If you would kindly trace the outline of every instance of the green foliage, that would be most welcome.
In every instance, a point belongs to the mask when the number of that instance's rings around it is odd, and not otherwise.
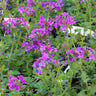
[[[16,8],[21,4],[27,4],[26,0],[16,0],[18,1],[12,0],[8,0],[9,4],[11,4],[12,8],[6,9],[6,5],[2,4],[3,8],[3,14],[0,18],[0,54],[3,50],[4,54],[0,55],[0,96],[95,96],[96,94],[96,60],[91,62],[90,60],[88,63],[80,60],[78,60],[78,62],[71,63],[67,60],[68,65],[71,65],[69,70],[65,75],[64,70],[62,72],[62,65],[61,63],[53,66],[50,64],[45,68],[43,73],[41,75],[37,75],[35,71],[36,69],[31,67],[33,63],[37,58],[41,56],[41,53],[37,51],[33,50],[32,50],[28,53],[29,52],[25,52],[24,48],[21,45],[21,43],[26,40],[26,35],[31,33],[32,30],[37,27],[36,24],[39,20],[39,17],[42,16],[46,17],[47,20],[47,16],[55,18],[54,17],[58,14],[64,12],[62,11],[67,12],[71,15],[75,17],[78,22],[75,25],[83,27],[87,30],[89,28],[95,31],[96,34],[96,0],[89,0],[89,3],[85,0],[87,4],[82,3],[81,5],[78,0],[64,0],[65,5],[61,11],[50,13],[51,8],[49,11],[44,10],[41,6],[41,3],[38,3],[39,0],[36,0],[36,5],[34,8],[36,16],[32,15],[28,16],[25,14],[20,15],[17,10]],[[54,46],[58,49],[62,49],[62,43],[65,43],[69,45],[66,48],[65,44],[63,47],[67,50],[72,48],[74,49],[78,46],[83,46],[85,45],[90,47],[96,51],[96,39],[95,39],[91,36],[82,36],[79,32],[77,35],[71,34],[72,33],[68,34],[67,35],[60,31],[57,30],[57,34],[56,38],[53,38],[52,33],[48,38],[51,43],[52,41]],[[24,20],[29,22],[30,27],[31,28],[27,30],[26,28],[21,28],[21,32],[20,34],[16,28],[16,30],[12,30],[14,33],[12,35],[3,33],[6,32],[1,30],[2,24],[1,24],[4,17],[9,17],[13,18],[17,16],[19,17],[23,16]],[[27,83],[19,92],[14,91],[10,91],[8,85],[8,79],[10,75],[16,76],[21,74],[24,75],[25,78],[24,78]],[[55,53],[55,58],[56,58],[60,59],[60,55],[64,57],[65,60],[65,50],[61,50],[63,51]],[[30,17],[32,20],[30,23],[28,20]],[[47,1],[51,1],[53,0],[49,0]],[[41,10],[37,9],[41,8]],[[67,66],[63,66],[64,68]]]

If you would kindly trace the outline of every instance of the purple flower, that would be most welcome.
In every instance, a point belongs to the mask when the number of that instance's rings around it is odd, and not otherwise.
[[[20,91],[21,85],[26,84],[28,83],[25,81],[23,76],[21,75],[16,76],[18,77],[10,76],[9,77],[8,81],[8,85],[11,91],[12,90]]]
[[[17,28],[18,29],[18,25],[21,25],[22,27],[26,27],[29,28],[28,22],[24,21],[23,18],[18,18],[17,16],[16,18],[9,18],[8,20],[3,20],[2,25],[3,25],[2,29],[5,29],[6,28],[6,33],[8,34],[12,29],[16,29]],[[22,25],[23,25],[23,26]]]
[[[46,50],[47,46],[45,44],[44,46],[40,46],[40,50],[42,51]]]
[[[72,56],[73,53],[73,57],[74,55],[77,54],[77,59],[80,59],[80,58],[85,60],[85,62],[88,62],[88,61],[90,59],[90,60],[93,60],[93,61],[96,60],[96,58],[95,58],[95,50],[91,49],[90,47],[84,46],[84,47],[78,47],[74,51],[73,49],[66,51],[66,54],[68,54]],[[69,63],[70,61],[73,61],[73,58],[69,57]],[[87,51],[87,53],[86,52]],[[87,58],[87,57],[89,57]],[[90,58],[88,59],[88,58]]]
[[[62,0],[57,0],[58,3],[62,3],[64,1]]]
[[[6,4],[6,8],[11,8],[12,6],[8,4]]]
[[[7,29],[6,31],[7,35],[10,31],[10,29]]]
[[[3,7],[0,7],[0,10],[3,10]]]
[[[52,47],[49,47],[47,48],[49,52],[50,51],[52,50]]]
[[[85,53],[83,52],[81,53],[79,53],[77,57],[80,58],[84,58]]]
[[[78,3],[83,3],[84,0],[82,0]]]
[[[24,47],[30,43],[26,41],[21,44],[22,46],[23,47]]]
[[[47,51],[43,52],[45,51],[42,52],[42,57],[38,58],[33,64],[32,67],[36,67],[37,72],[36,70],[37,75],[38,74],[41,74],[43,69],[46,65],[48,62],[49,64],[52,58],[50,57],[49,56],[46,52]]]
[[[31,0],[27,0],[27,3],[31,3]]]
[[[96,34],[94,32],[92,35],[94,38],[95,40],[96,38]]]
[[[43,71],[39,70],[35,72],[38,74],[38,75],[42,73],[42,72]]]
[[[0,57],[1,55],[5,52],[1,52]]]
[[[48,24],[52,26],[54,23],[54,18],[50,18],[48,22]]]
[[[24,7],[17,7],[17,11],[19,12],[20,15],[24,10]]]
[[[88,62],[90,60],[87,58],[85,58],[85,62]]]
[[[31,46],[27,46],[25,49],[25,51],[29,51],[33,48]]]
[[[31,12],[35,11],[34,10],[30,8],[27,8],[23,11],[27,13],[28,16]]]
[[[62,13],[60,14],[62,15],[56,15],[55,17],[56,19],[54,24],[52,25],[55,27],[61,27],[59,28],[63,31],[66,31],[67,26],[69,26],[70,24],[70,26],[75,24],[76,22],[74,19],[74,17],[69,15],[69,13],[64,12]]]
[[[67,63],[68,62],[64,62],[63,60],[63,65],[66,65]]]
[[[71,49],[71,50],[66,51],[66,54],[70,54],[73,53],[71,54],[75,53],[75,50]]]
[[[52,48],[54,52],[57,52],[57,48],[53,47]]]
[[[41,7],[48,10],[50,8],[57,10],[61,9],[59,8],[65,5],[62,3],[62,0],[57,0],[59,1],[55,1],[47,2],[45,1],[44,3],[43,1]]]
[[[33,3],[32,1],[31,6],[34,7],[35,5],[34,1]]]
[[[54,57],[55,56],[54,53],[51,53],[51,56]]]
[[[17,78],[21,80],[24,78],[22,75],[18,75]]]
[[[95,58],[94,54],[90,53],[92,54],[89,54],[89,59],[95,61],[96,58]]]
[[[65,12],[60,14],[64,16],[69,16],[69,13]]]
[[[52,63],[55,64],[56,64],[56,60],[52,60]]]
[[[32,38],[33,39],[39,36],[49,35],[51,32],[44,28],[39,28],[41,29],[38,28],[34,28],[36,29],[32,30],[30,36],[29,34],[29,38]]]
[[[5,26],[1,27],[2,30],[6,29],[5,28]]]
[[[48,45],[52,45],[53,43],[52,42],[48,42]]]
[[[40,15],[39,23],[38,21],[37,25],[44,25],[46,22],[45,17],[41,16]]]
[[[69,62],[73,62],[73,57],[69,57]]]
[[[62,31],[66,31],[66,25],[62,25],[61,29]]]

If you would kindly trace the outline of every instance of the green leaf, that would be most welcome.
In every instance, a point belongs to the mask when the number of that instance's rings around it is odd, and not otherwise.
[[[88,96],[87,93],[86,95],[84,90],[80,92],[79,92],[77,96]]]
[[[18,71],[13,71],[13,75],[19,75],[21,73]]]

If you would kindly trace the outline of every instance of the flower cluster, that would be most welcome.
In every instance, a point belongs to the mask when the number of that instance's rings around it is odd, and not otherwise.
[[[54,18],[47,18],[47,20],[44,18],[46,17],[40,16],[39,23],[38,21],[37,25],[42,25],[43,28],[44,26],[49,30],[53,28],[51,27],[61,27],[59,28],[63,31],[66,31],[67,27],[70,26],[74,25],[76,22],[74,19],[74,17],[69,15],[69,13],[63,12],[65,13],[61,13],[61,15],[56,15],[55,17],[55,21]]]
[[[8,20],[3,20],[2,25],[4,26],[1,28],[2,30],[5,29],[7,34],[12,31],[10,30],[15,28],[19,29],[19,26],[24,27],[30,28],[29,27],[28,22],[24,21],[22,17],[21,18],[15,17],[17,18],[8,18]]]
[[[51,56],[50,58],[48,54],[43,52],[42,57],[38,58],[33,64],[32,67],[36,67],[36,72],[37,74],[41,74],[42,72],[42,68],[44,68],[46,66],[47,62],[47,61],[51,61]]]
[[[44,45],[42,38],[41,40],[35,39],[32,40],[34,41],[30,44],[27,44],[27,47],[25,43],[27,42],[26,41],[22,44],[26,46],[25,51],[31,52],[30,51],[31,49],[38,50],[40,50],[40,46],[43,45]]]
[[[48,42],[49,45],[41,46],[40,49],[42,51],[41,54],[42,56],[35,61],[32,66],[32,67],[36,67],[36,70],[37,74],[41,74],[42,73],[42,69],[47,65],[45,64],[51,63],[52,64],[56,64],[57,60],[56,62],[56,59],[54,59],[55,54],[53,53],[57,52],[57,49],[55,47],[51,46],[52,43],[50,42]]]
[[[26,10],[25,7],[19,7],[17,9],[20,15],[23,11],[24,12],[28,15],[34,11],[33,9],[29,8],[26,7]]]
[[[45,17],[41,16],[40,15],[39,23],[38,21],[37,26],[40,25],[43,27],[41,28],[46,27],[47,30],[51,30],[54,23],[54,18],[48,18],[46,21]]]
[[[33,7],[35,6],[35,3],[30,1],[31,0],[27,1],[27,5],[25,5],[22,7],[18,6],[20,7],[17,7],[17,10],[19,13],[20,14],[24,13],[24,11],[27,15],[31,15],[29,14],[33,13],[34,9],[33,11]]]
[[[28,83],[25,81],[23,76],[21,75],[16,76],[18,77],[11,76],[9,77],[8,82],[9,82],[8,85],[11,91],[12,90],[20,91],[20,88],[25,86],[23,85]]]
[[[37,74],[43,73],[42,72],[42,68],[46,66],[46,64],[50,62],[51,61],[54,65],[56,62],[54,59],[54,53],[58,51],[57,50],[55,47],[51,46],[53,44],[50,42],[48,42],[48,45],[44,44],[43,40],[41,38],[40,42],[37,38],[35,41],[34,39],[31,45],[27,45],[30,43],[26,41],[22,43],[23,48],[24,46],[28,46],[25,48],[25,51],[29,51],[33,48],[36,50],[41,51],[41,55],[43,55],[35,61],[32,66],[32,67],[36,67],[36,70]]]
[[[69,15],[69,13],[63,12],[65,13],[61,13],[61,15],[56,15],[55,17],[56,19],[54,24],[53,25],[54,27],[58,27],[59,26],[62,31],[66,31],[67,26],[71,26],[75,24],[76,22],[74,19],[74,17]]]
[[[66,50],[66,54],[69,54],[69,62],[73,62],[74,61],[74,57],[77,57],[77,59],[84,59],[86,63],[87,62],[90,60],[94,60],[92,61],[96,60],[95,56],[95,52],[93,48],[92,50],[90,47],[85,46],[83,47],[77,47],[75,50],[71,49],[67,51]]]
[[[48,36],[51,32],[51,29],[54,27],[61,27],[59,28],[63,31],[65,31],[67,26],[70,25],[68,26],[75,24],[76,22],[74,21],[74,17],[69,15],[69,14],[65,12],[63,13],[61,14],[63,15],[58,15],[57,14],[56,19],[47,17],[49,18],[46,19],[45,17],[41,16],[40,15],[39,23],[38,21],[37,26],[41,26],[41,28],[36,28],[31,31],[31,33],[28,38],[31,39],[32,43],[26,41],[22,43],[22,47],[25,47],[26,45],[25,51],[29,51],[29,53],[31,49],[33,49],[41,52],[41,54],[44,53],[42,56],[43,57],[38,58],[37,61],[34,62],[32,66],[32,67],[36,67],[36,70],[37,74],[43,73],[42,72],[42,68],[46,66],[47,63],[57,64],[56,63],[60,61],[55,59],[54,58],[54,54],[55,56],[54,52],[57,52],[57,49],[55,47],[51,46],[52,44],[51,42],[46,41]],[[63,61],[63,64],[66,65],[66,62]],[[44,41],[45,36],[46,38]],[[47,43],[48,43],[48,45],[46,44]],[[47,42],[45,43],[45,41]]]
[[[32,38],[33,39],[38,37],[39,36],[49,35],[50,34],[50,30],[49,32],[48,30],[44,28],[39,28],[41,29],[38,28],[34,28],[36,29],[32,30],[30,36],[29,34],[29,38]]]
[[[63,1],[64,0],[59,0],[57,1],[52,1],[50,2],[42,1],[42,3],[41,7],[45,9],[51,9],[49,8],[56,10],[60,10],[60,7],[64,6]]]
[[[37,68],[36,69],[37,74],[41,74],[42,73],[42,69],[46,66],[47,63],[51,62],[55,64],[56,62],[56,60],[54,60],[54,53],[58,51],[57,50],[56,48],[52,46],[52,42],[48,42],[48,44],[45,43],[42,37],[39,41],[38,38],[40,36],[44,37],[42,36],[50,34],[50,31],[46,30],[48,29],[43,28],[39,29],[37,28],[33,30],[32,29],[30,36],[29,34],[29,39],[30,37],[33,42],[31,44],[27,41],[26,41],[22,43],[22,47],[25,47],[26,45],[25,51],[30,51],[32,49],[39,51],[40,51],[42,56],[35,61],[32,66],[33,67]]]

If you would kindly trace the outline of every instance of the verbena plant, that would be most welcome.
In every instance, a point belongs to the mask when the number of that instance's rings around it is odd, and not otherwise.
[[[0,41],[0,70],[0,96],[76,96],[95,96],[96,94],[96,51],[96,23],[96,16],[95,12],[96,8],[96,0],[54,0],[56,1],[50,0],[19,0],[15,1],[15,0],[10,1],[6,0],[1,0],[0,3]],[[80,26],[85,28],[85,32],[90,27],[90,34],[87,36],[82,36],[78,29],[78,34],[74,35],[72,32],[68,33],[68,30],[72,28],[73,24],[75,26]],[[95,32],[92,36],[91,33],[92,29]]]

